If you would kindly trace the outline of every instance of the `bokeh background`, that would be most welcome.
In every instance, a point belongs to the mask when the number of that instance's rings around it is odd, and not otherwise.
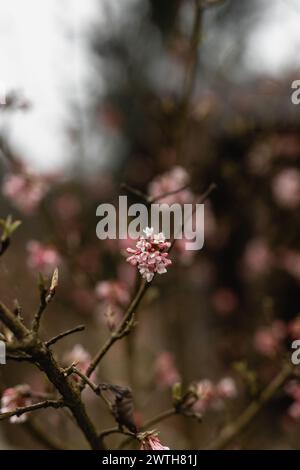
[[[299,79],[300,7],[298,0],[241,0],[207,1],[199,20],[198,37],[194,38],[195,0],[78,0],[72,1],[0,0],[0,80],[3,97],[0,112],[1,218],[9,214],[23,221],[0,265],[0,298],[9,305],[17,298],[23,308],[25,320],[31,317],[38,303],[37,272],[50,273],[57,263],[60,269],[59,293],[45,315],[42,332],[45,338],[83,322],[86,326],[85,332],[64,340],[54,348],[62,362],[77,343],[93,354],[109,333],[109,323],[104,313],[111,302],[120,317],[135,283],[135,270],[124,261],[125,241],[99,241],[96,236],[96,207],[103,202],[116,202],[124,182],[144,192],[162,173],[172,180],[172,170],[180,165],[189,174],[191,191],[199,195],[212,181],[218,185],[205,207],[205,246],[201,251],[188,253],[179,245],[172,254],[173,266],[153,284],[138,314],[138,325],[131,336],[116,344],[99,367],[98,380],[132,386],[139,420],[147,419],[171,406],[171,385],[179,380],[185,384],[206,379],[215,383],[227,376],[235,380],[237,395],[220,406],[205,410],[203,423],[179,416],[157,425],[162,440],[174,449],[206,448],[227,422],[232,422],[279,369],[284,358],[291,353],[291,340],[300,338],[299,299],[300,265],[299,217],[300,197],[300,107],[291,102],[292,82]],[[284,388],[234,443],[233,448],[299,448],[299,403]],[[0,368],[1,387],[27,383],[40,391],[48,386],[33,367],[8,362]],[[49,431],[72,446],[82,446],[81,435],[63,412],[41,412],[38,418]],[[42,448],[28,425],[1,424],[1,447]],[[103,429],[114,423],[100,401],[85,391],[90,411]],[[110,437],[108,442],[116,447],[121,437]],[[114,293],[106,293],[114,282]]]

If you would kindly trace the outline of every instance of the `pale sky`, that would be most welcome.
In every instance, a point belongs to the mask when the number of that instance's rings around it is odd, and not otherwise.
[[[100,28],[105,28],[105,16],[107,0],[0,0],[0,88],[21,90],[33,105],[32,109],[25,114],[19,112],[8,118],[0,115],[0,129],[9,129],[10,139],[17,150],[21,150],[25,159],[33,163],[43,170],[63,167],[70,153],[70,143],[65,134],[65,130],[69,122],[69,104],[72,97],[84,113],[86,81],[92,76],[93,66],[89,52],[86,31],[96,25]],[[261,0],[263,9],[255,30],[251,33],[244,58],[250,73],[264,72],[278,75],[284,67],[300,66],[300,2],[294,0]],[[140,0],[109,0],[110,15],[119,21],[125,8],[132,7]]]

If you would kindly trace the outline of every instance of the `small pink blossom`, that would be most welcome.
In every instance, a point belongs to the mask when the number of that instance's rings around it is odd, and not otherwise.
[[[3,195],[10,199],[12,202],[18,209],[26,214],[32,214],[38,206],[40,202],[48,190],[48,184],[45,179],[39,178],[35,176],[21,173],[9,174],[4,180],[2,188]]]
[[[30,240],[27,245],[28,256],[27,263],[29,268],[40,272],[44,274],[49,274],[60,264],[61,260],[60,256],[57,251],[54,247],[48,245],[44,245],[39,242],[35,240]]]
[[[277,203],[281,206],[286,208],[293,209],[299,206],[300,202],[300,171],[295,168],[288,168],[281,171],[273,180],[272,185],[272,189],[274,197]]]
[[[182,204],[190,202],[192,199],[192,194],[190,190],[184,189],[175,194],[164,196],[166,197],[159,197],[163,195],[163,194],[172,192],[177,190],[185,186],[189,183],[189,176],[187,172],[182,166],[176,166],[168,172],[158,176],[150,183],[149,188],[149,194],[151,198],[159,198],[158,201],[163,202],[167,204],[180,203]]]
[[[17,408],[28,406],[32,404],[32,399],[30,395],[30,387],[26,384],[22,384],[15,387],[6,389],[3,393],[1,400],[1,407],[0,412],[3,413],[14,411]],[[20,416],[14,416],[10,417],[10,423],[24,423],[27,419],[28,415],[27,413]]]
[[[162,274],[167,272],[167,267],[173,263],[168,257],[169,255],[167,251],[170,247],[170,243],[166,241],[163,233],[154,234],[154,229],[148,227],[144,230],[145,236],[141,236],[136,244],[136,249],[127,248],[127,252],[131,255],[126,259],[132,266],[136,266],[143,278],[150,282],[153,278],[155,273]]]
[[[157,435],[156,434],[153,434],[146,436],[142,441],[140,449],[141,450],[170,450],[169,447],[163,446],[160,441]]]
[[[178,371],[174,363],[174,357],[170,352],[164,351],[158,357],[155,364],[155,370],[156,380],[159,386],[163,388],[164,387],[172,387],[176,383],[180,381],[180,376]]]
[[[235,381],[230,377],[223,377],[225,378],[221,379],[217,385],[217,392],[220,397],[225,398],[232,399],[237,397],[237,389]]]
[[[215,386],[211,380],[207,379],[203,379],[197,383],[196,389],[196,393],[198,397],[198,401],[195,403],[194,407],[195,411],[202,412],[204,411],[211,406],[216,399],[217,395]]]

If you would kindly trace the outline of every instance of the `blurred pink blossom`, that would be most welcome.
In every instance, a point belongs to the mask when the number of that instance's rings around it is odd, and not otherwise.
[[[279,267],[286,270],[290,275],[294,277],[299,281],[300,281],[300,252],[292,250],[287,250],[283,252],[279,261]]]
[[[220,397],[229,399],[233,399],[237,397],[237,389],[235,381],[230,377],[223,377],[225,378],[221,379],[217,385],[217,392]]]
[[[292,418],[296,420],[300,420],[300,384],[293,380],[289,382],[288,383],[285,388],[286,393],[294,400],[293,402],[288,409],[288,415]]]
[[[257,238],[250,240],[247,245],[245,251],[243,260],[244,270],[246,275],[252,274],[253,275],[263,274],[271,268],[272,268],[274,262],[274,258],[273,254],[264,240],[259,238]]]
[[[139,271],[143,278],[150,282],[153,278],[155,273],[162,274],[167,272],[167,267],[173,263],[168,257],[167,249],[171,246],[169,242],[166,241],[163,233],[154,234],[154,229],[147,227],[144,231],[145,237],[141,236],[136,244],[136,249],[127,248],[127,252],[131,254],[126,260],[133,266],[137,266]]]
[[[216,399],[217,397],[216,389],[212,381],[208,379],[203,379],[197,383],[196,392],[198,397],[198,401],[195,403],[194,407],[195,411],[202,412],[204,411],[211,406]]]
[[[175,194],[170,195],[163,197],[159,197],[163,195],[163,194],[175,191],[185,186],[189,183],[189,176],[187,172],[182,166],[176,166],[168,172],[158,176],[150,183],[149,188],[149,193],[150,197],[154,198],[158,198],[158,202],[162,202],[168,204],[179,203],[184,204],[192,201],[192,194],[190,190],[186,188],[179,192]]]
[[[96,310],[100,315],[101,320],[106,324],[110,331],[114,331],[117,326],[120,322],[122,318],[122,306],[124,306],[128,303],[130,299],[130,295],[128,285],[124,282],[117,280],[111,280],[107,281],[102,281],[97,284],[95,292],[97,297],[101,302],[100,309]]]
[[[254,340],[254,346],[257,351],[263,355],[270,357],[274,357],[278,352],[281,348],[282,344],[281,344],[287,334],[287,328],[283,321],[275,320],[270,327],[265,327],[261,328],[255,333]]]
[[[235,382],[232,378],[228,377],[224,377],[215,385],[210,379],[204,379],[198,382],[196,386],[196,392],[198,399],[193,406],[193,409],[197,412],[202,413],[209,409],[221,409],[224,405],[224,400],[228,399],[232,399],[236,398],[238,394],[237,389]]]
[[[74,363],[77,369],[83,373],[86,373],[92,358],[88,351],[80,344],[76,344],[73,348],[65,353],[63,357],[63,363],[69,366]],[[72,376],[77,382],[81,379],[75,373]],[[91,377],[92,381],[94,379]]]
[[[12,388],[8,388],[3,392],[1,400],[1,407],[0,412],[3,413],[14,411],[17,408],[28,406],[32,404],[32,398],[30,395],[30,386],[26,384],[21,384],[23,385],[18,385]],[[11,423],[24,423],[27,419],[28,413],[18,416],[13,416],[9,419]]]
[[[130,299],[130,295],[128,291],[128,288],[126,284],[118,280],[111,280],[107,281],[102,281],[97,284],[95,290],[97,297],[101,300],[105,301],[109,304],[117,304],[126,305]]]
[[[300,202],[300,171],[295,168],[288,168],[281,171],[273,180],[272,185],[272,189],[274,197],[277,203],[281,206],[286,208],[293,209],[299,206]]]
[[[2,188],[3,195],[10,199],[11,201],[18,209],[26,214],[32,214],[38,206],[40,202],[48,190],[49,185],[45,179],[34,176],[21,173],[7,175],[4,180]]]
[[[297,316],[297,317],[288,323],[288,330],[289,334],[293,339],[297,339],[300,338],[300,316]]]
[[[231,289],[227,288],[219,288],[213,293],[212,300],[213,306],[216,312],[221,315],[228,315],[232,313],[237,308],[238,304],[238,299],[236,294]]]
[[[51,274],[54,269],[61,263],[61,258],[57,251],[54,247],[48,245],[44,245],[39,242],[35,240],[30,240],[27,245],[28,256],[27,263],[29,268],[40,272],[44,274]]]
[[[157,358],[155,364],[155,371],[156,381],[158,385],[162,388],[167,387],[172,387],[176,383],[180,381],[180,376],[178,371],[175,365],[173,356],[170,352],[164,351]]]

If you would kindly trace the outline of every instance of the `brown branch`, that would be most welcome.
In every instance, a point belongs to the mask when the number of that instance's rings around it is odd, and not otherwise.
[[[106,437],[107,437],[113,434],[120,434],[128,436],[128,437],[133,439],[137,439],[137,435],[133,433],[129,432],[123,430],[118,427],[112,427],[114,428],[110,428],[103,431],[99,434],[99,439],[101,443]],[[126,441],[127,443],[127,440]]]
[[[179,414],[178,413],[175,408],[171,408],[161,413],[145,422],[141,429],[143,432],[143,430],[147,430],[150,427],[164,420],[177,414]]]
[[[273,397],[278,390],[283,386],[286,381],[293,373],[295,366],[290,363],[286,363],[272,381],[266,386],[257,399],[252,402],[232,424],[228,424],[221,432],[218,438],[210,444],[209,449],[220,450],[226,448],[248,425],[257,415],[262,409]]]
[[[0,303],[0,318],[3,322],[15,335],[19,341],[20,345],[19,352],[29,354],[31,358],[30,361],[40,368],[47,376],[50,381],[63,398],[65,404],[71,412],[78,426],[81,430],[93,450],[98,450],[103,448],[99,442],[97,432],[92,422],[87,414],[85,407],[81,399],[77,384],[73,384],[64,374],[64,372],[57,363],[48,347],[38,338],[36,333],[27,329],[23,324],[18,317],[13,314],[7,307]]]
[[[39,307],[36,313],[35,314],[32,325],[32,329],[35,333],[36,332],[40,329],[39,328],[42,316],[47,306],[46,297],[46,293],[43,294],[45,295],[41,295],[41,299]]]
[[[5,324],[7,328],[13,332],[17,339],[23,339],[27,336],[29,335],[29,331],[20,320],[20,319],[13,314],[1,301],[0,303],[0,320]]]
[[[17,408],[14,410],[8,412],[0,413],[0,421],[3,420],[8,419],[14,416],[18,417],[26,413],[41,409],[45,409],[50,407],[53,408],[61,408],[65,406],[66,406],[63,400],[45,400],[45,401],[30,405],[23,407]]]
[[[51,346],[61,339],[67,336],[77,332],[83,331],[85,328],[85,326],[84,325],[80,325],[61,333],[56,336],[45,342],[46,346],[49,347]]]

